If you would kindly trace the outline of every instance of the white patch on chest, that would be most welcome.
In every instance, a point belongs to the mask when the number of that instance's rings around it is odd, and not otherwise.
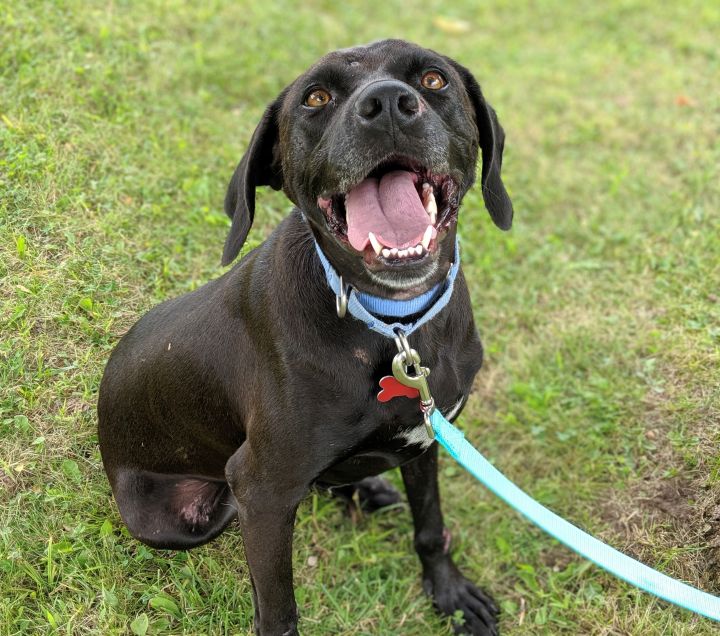
[[[421,419],[421,423],[412,429],[404,431],[393,438],[404,442],[404,446],[419,446],[424,449],[430,445],[433,440],[428,435],[425,429],[424,423]]]
[[[419,446],[424,449],[431,445],[433,441],[426,432],[423,419],[421,418],[416,426],[410,430],[406,430],[396,435],[394,439],[402,440],[405,442],[404,446]],[[458,413],[464,401],[464,395],[447,412],[443,412],[444,417],[451,421]]]

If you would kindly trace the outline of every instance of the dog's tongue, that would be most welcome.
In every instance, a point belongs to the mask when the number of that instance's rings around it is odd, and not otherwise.
[[[367,178],[347,193],[345,201],[349,243],[358,251],[363,251],[368,243],[368,233],[372,231],[384,247],[402,249],[420,244],[430,221],[415,186],[415,175],[406,171],[394,171],[384,175],[379,181],[374,178]]]

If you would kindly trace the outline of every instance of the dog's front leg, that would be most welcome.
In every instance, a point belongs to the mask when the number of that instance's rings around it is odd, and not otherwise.
[[[423,567],[423,589],[432,597],[436,608],[446,615],[453,616],[458,609],[463,612],[464,622],[455,624],[455,632],[476,636],[490,636],[498,633],[495,618],[497,610],[493,600],[461,574],[449,555],[449,536],[445,530],[441,510],[437,476],[438,444],[434,443],[426,452],[414,460],[402,466],[401,471],[413,518],[415,533],[415,546]]]
[[[309,489],[302,479],[293,477],[291,468],[276,458],[272,461],[254,452],[247,440],[226,464],[226,476],[238,505],[238,515],[254,592],[254,624],[256,633],[260,636],[297,636],[297,610],[293,587],[292,560],[292,545],[295,517],[298,504]]]

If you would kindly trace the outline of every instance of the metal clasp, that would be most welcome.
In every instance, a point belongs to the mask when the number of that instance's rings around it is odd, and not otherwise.
[[[344,318],[346,314],[347,310],[348,302],[348,297],[345,285],[342,276],[339,276],[339,283],[340,293],[336,297],[336,311],[339,318]]]
[[[398,351],[393,360],[392,367],[394,377],[403,385],[417,389],[420,395],[421,408],[427,433],[431,440],[435,437],[430,418],[435,408],[434,400],[430,392],[427,379],[430,371],[427,367],[421,367],[419,353],[410,347],[406,337],[402,331],[398,330],[396,340]],[[410,366],[414,368],[415,374],[409,374]]]

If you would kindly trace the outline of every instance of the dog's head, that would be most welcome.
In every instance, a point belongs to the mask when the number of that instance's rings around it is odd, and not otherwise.
[[[482,156],[482,190],[486,207],[498,228],[511,228],[513,208],[501,179],[504,133],[471,72],[449,58],[401,40],[387,40],[329,53],[287,87],[267,109],[230,183],[224,208],[233,221],[223,255],[223,265],[237,256],[253,221],[256,187],[266,185],[282,190],[303,211],[317,242],[346,281],[362,291],[393,297],[419,295],[444,277],[452,261],[459,205],[475,178],[478,148]]]

